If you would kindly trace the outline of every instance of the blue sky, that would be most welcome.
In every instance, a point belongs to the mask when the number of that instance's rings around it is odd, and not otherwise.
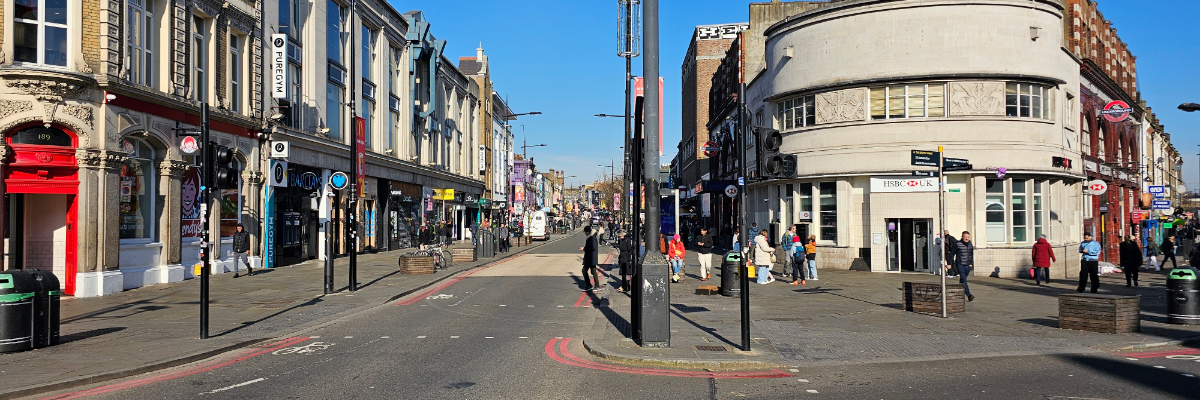
[[[542,171],[552,168],[567,171],[569,185],[592,180],[608,168],[595,167],[612,159],[620,160],[623,134],[622,119],[592,117],[597,113],[622,114],[624,110],[623,94],[624,60],[616,55],[617,9],[616,0],[590,1],[535,0],[504,2],[476,0],[444,0],[390,1],[401,12],[417,9],[424,11],[435,36],[448,41],[446,56],[456,62],[459,56],[473,56],[480,42],[489,56],[496,89],[507,97],[513,112],[541,111],[543,115],[522,117],[513,123],[519,143],[523,131],[529,144],[548,144],[527,150]],[[1099,0],[1102,13],[1111,21],[1136,57],[1142,95],[1172,135],[1173,144],[1185,157],[1185,179],[1190,190],[1200,186],[1197,131],[1200,127],[1200,113],[1185,113],[1175,108],[1182,102],[1200,102],[1200,23],[1200,0]],[[660,74],[665,78],[664,117],[664,162],[669,161],[680,138],[680,67],[694,26],[748,21],[747,2],[723,0],[660,0]],[[641,75],[641,58],[636,58],[633,66],[634,75]]]

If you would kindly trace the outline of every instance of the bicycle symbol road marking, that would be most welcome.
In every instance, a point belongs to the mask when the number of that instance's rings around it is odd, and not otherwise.
[[[271,353],[275,355],[302,354],[307,355],[314,354],[327,349],[336,344],[332,343],[318,342],[314,342],[304,346],[290,347],[277,350]]]

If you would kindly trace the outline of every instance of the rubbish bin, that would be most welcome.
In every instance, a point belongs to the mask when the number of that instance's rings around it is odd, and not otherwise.
[[[722,259],[721,284],[721,295],[729,297],[735,297],[740,296],[740,286],[738,280],[740,277],[738,272],[739,268],[742,263],[742,254],[732,251],[725,254]]]
[[[34,313],[33,306],[37,288],[37,284],[29,273],[23,270],[8,270],[0,273],[0,353],[4,353],[28,350],[33,347],[33,321]]]
[[[1168,275],[1167,286],[1167,305],[1168,323],[1195,325],[1200,324],[1200,290],[1200,284],[1194,270],[1185,268],[1176,268]]]
[[[34,314],[33,335],[33,348],[40,348],[60,344],[60,300],[61,294],[60,281],[52,272],[39,270],[27,270],[37,285],[37,289],[35,293],[33,310]]]

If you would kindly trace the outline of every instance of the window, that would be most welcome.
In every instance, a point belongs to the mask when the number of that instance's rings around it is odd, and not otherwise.
[[[807,126],[811,126],[815,124],[815,100],[814,96],[805,96],[783,101],[779,105],[778,115],[777,116],[781,130],[787,130]]]
[[[363,24],[361,41],[362,49],[361,72],[363,80],[374,81],[374,66],[376,58],[375,51],[376,37],[375,32]]]
[[[1022,83],[1008,83],[1006,86],[1006,115],[1010,117],[1027,117],[1043,119],[1049,119],[1051,114],[1049,108],[1050,104],[1048,97],[1049,88],[1039,85],[1034,85]]]
[[[875,120],[905,118],[934,117],[945,117],[945,83],[931,83],[929,84],[919,84],[897,85],[870,88],[871,119]]]
[[[343,53],[345,46],[345,37],[344,33],[349,32],[346,28],[346,8],[333,0],[328,0],[327,13],[327,54],[330,61],[339,65],[343,65]]]
[[[837,192],[836,186],[836,182],[819,182],[820,200],[820,237],[822,241],[837,242],[837,200],[836,196]]]
[[[342,137],[343,115],[342,99],[344,89],[335,82],[331,81],[327,83],[326,120],[326,126],[329,130],[328,134],[331,139],[338,140]]]
[[[1028,222],[1028,207],[1027,180],[1023,179],[1012,179],[1012,186],[1011,207],[1012,213],[1012,242],[1027,242],[1029,238],[1027,236]]]
[[[119,211],[119,239],[140,239],[155,240],[155,225],[157,220],[155,212],[157,201],[155,167],[156,154],[154,149],[142,140],[127,138],[121,140],[121,148],[129,157],[120,168]]]
[[[375,107],[375,103],[364,97],[361,105],[362,113],[361,117],[365,120],[364,125],[364,141],[366,149],[373,149],[372,142],[372,130],[374,122]]]
[[[795,208],[794,185],[792,184],[788,184],[784,185],[780,185],[779,188],[781,192],[780,197],[782,201],[782,211],[780,212],[781,218],[779,218],[782,223],[782,229],[786,231],[790,227],[794,224],[794,218],[793,217]]]
[[[153,54],[155,30],[153,0],[129,0],[128,5],[126,32],[127,44],[126,73],[127,79],[134,83],[151,86],[153,85],[153,72],[155,65]]]
[[[207,51],[205,33],[205,20],[198,16],[192,16],[192,46],[191,50],[192,80],[191,85],[192,93],[191,100],[203,102],[208,101],[207,92],[207,77],[205,70],[207,59],[206,55]]]
[[[67,63],[67,24],[68,19],[67,0],[14,0],[13,33],[14,61],[66,67]]]
[[[304,19],[304,12],[301,1],[296,0],[281,0],[279,3],[279,33],[287,34],[290,39],[299,42],[303,31]]]
[[[230,35],[229,40],[229,58],[228,62],[230,87],[229,88],[230,110],[238,113],[242,112],[243,94],[243,65],[242,48],[241,43],[242,39],[236,35]]]
[[[302,69],[298,61],[289,58],[287,82],[289,92],[286,100],[279,100],[279,105],[286,108],[284,111],[285,117],[283,123],[287,126],[294,128],[300,128],[303,124],[301,104],[302,92],[301,77]]]
[[[1045,181],[1041,180],[1035,180],[1033,184],[1033,211],[1034,239],[1035,240],[1042,237],[1045,233],[1044,225],[1044,216],[1043,214],[1045,209],[1043,193]]]
[[[986,212],[986,237],[988,242],[997,243],[1007,242],[1006,229],[1006,215],[1004,181],[1002,180],[989,179],[986,183],[985,212]]]
[[[813,201],[812,194],[813,183],[800,183],[799,188],[800,201],[799,210],[799,221],[803,221],[812,222]],[[805,212],[809,213],[806,218],[804,214]]]

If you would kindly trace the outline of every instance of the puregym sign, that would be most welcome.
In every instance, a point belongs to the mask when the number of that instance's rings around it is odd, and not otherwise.
[[[871,191],[874,193],[901,193],[924,192],[937,192],[938,182],[938,178],[934,177],[871,177]]]

